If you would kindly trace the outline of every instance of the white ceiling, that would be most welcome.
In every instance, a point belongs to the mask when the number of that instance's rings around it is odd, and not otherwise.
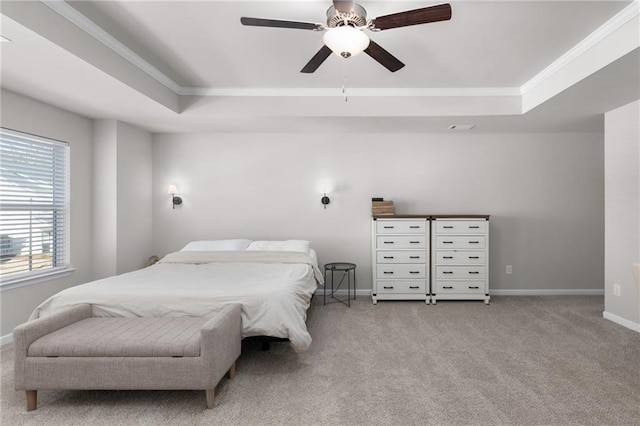
[[[453,1],[452,20],[373,33],[368,35],[407,65],[393,74],[364,54],[347,60],[332,55],[313,75],[298,72],[322,45],[322,32],[241,26],[240,16],[323,22],[331,1],[116,1],[14,2],[3,0],[0,33],[13,41],[1,44],[1,87],[95,118],[112,118],[130,122],[155,132],[216,131],[279,132],[442,131],[450,124],[473,122],[480,131],[601,131],[603,112],[640,98],[638,46],[605,49],[612,54],[597,53],[597,48],[614,39],[610,36],[593,37],[603,33],[602,25],[622,33],[621,13],[631,22],[631,38],[637,37],[638,2],[622,1]],[[430,5],[434,2],[362,1],[369,18]],[[540,91],[531,111],[523,107],[527,90],[535,82]],[[562,86],[550,89],[554,77],[562,78]],[[587,40],[597,40],[581,50],[575,48]],[[341,92],[346,85],[347,103]],[[545,86],[542,76],[551,82]]]

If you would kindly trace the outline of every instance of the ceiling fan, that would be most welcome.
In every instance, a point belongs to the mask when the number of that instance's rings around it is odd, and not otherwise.
[[[326,24],[306,22],[281,20],[247,17],[241,17],[241,24],[248,26],[272,27],[321,31],[326,31],[323,39],[325,44],[302,69],[302,73],[312,73],[333,53],[344,58],[355,56],[363,51],[390,71],[394,72],[404,67],[403,63],[367,36],[362,30],[367,29],[374,32],[389,29],[434,22],[443,21],[451,19],[451,4],[443,4],[402,12],[381,16],[367,21],[366,9],[350,0],[333,0],[333,5],[326,11],[327,19]]]

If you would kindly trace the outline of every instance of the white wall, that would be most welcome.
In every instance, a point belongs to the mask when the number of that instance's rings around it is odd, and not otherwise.
[[[93,130],[94,145],[93,168],[94,173],[93,208],[94,213],[93,246],[93,261],[95,278],[104,278],[115,274],[117,263],[116,257],[117,239],[117,185],[115,184],[117,177],[117,122],[113,120],[95,120]]]
[[[94,156],[95,189],[93,196],[95,214],[94,233],[96,237],[93,241],[95,278],[102,278],[135,270],[144,266],[151,250],[151,134],[129,124],[112,120],[95,120],[94,133],[96,144]]]
[[[632,262],[640,262],[640,100],[605,114],[605,311],[604,316],[640,332],[640,296],[634,284],[632,274]],[[614,287],[617,283],[620,287],[620,296],[614,295]]]
[[[68,142],[70,146],[70,262],[75,270],[71,276],[31,286],[0,291],[1,321],[0,337],[12,332],[14,327],[27,320],[33,309],[40,303],[53,294],[65,288],[85,282],[92,279],[92,255],[91,251],[92,229],[92,153],[93,149],[91,120],[3,89],[1,95],[1,126],[8,128]]]
[[[152,139],[151,134],[127,123],[118,122],[117,173],[117,264],[116,273],[120,274],[144,267],[152,249],[152,226],[151,222],[152,212]]]
[[[25,321],[36,306],[58,291],[99,278],[130,271],[144,266],[151,251],[151,171],[151,134],[128,124],[111,120],[92,120],[2,89],[1,107],[2,107],[1,123],[3,127],[70,142],[70,185],[71,209],[70,213],[71,265],[76,270],[68,277],[0,292],[1,316],[0,337],[10,334],[14,327]]]
[[[173,134],[153,135],[153,246],[159,255],[179,249],[189,240],[245,237],[252,239],[307,239],[312,241],[322,263],[339,260],[356,262],[359,288],[371,288],[370,257],[370,200],[373,195],[394,200],[397,213],[466,213],[491,214],[490,284],[492,289],[583,289],[602,290],[604,281],[603,134],[467,134]],[[335,185],[330,205],[323,211],[320,201],[319,185],[324,178]],[[185,203],[173,211],[166,190],[168,184],[176,184]],[[504,275],[506,264],[513,264],[513,275]]]

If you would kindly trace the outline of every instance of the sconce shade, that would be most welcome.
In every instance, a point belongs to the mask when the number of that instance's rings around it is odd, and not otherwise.
[[[332,191],[332,189],[328,181],[322,181],[320,187],[320,193],[321,195],[325,195],[331,193]]]
[[[178,205],[182,204],[182,198],[176,195],[177,191],[177,189],[176,185],[169,185],[168,188],[168,194],[170,194],[172,199],[172,208],[175,209],[175,206]]]
[[[327,30],[323,38],[325,45],[331,49],[333,53],[344,58],[355,56],[362,52],[369,46],[370,40],[361,30],[351,26],[346,25],[346,26],[335,27]]]

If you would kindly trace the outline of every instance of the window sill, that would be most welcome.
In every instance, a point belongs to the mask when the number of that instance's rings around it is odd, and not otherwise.
[[[52,280],[66,277],[71,275],[75,270],[75,268],[69,267],[36,275],[32,275],[4,281],[0,285],[0,292],[41,283]]]

